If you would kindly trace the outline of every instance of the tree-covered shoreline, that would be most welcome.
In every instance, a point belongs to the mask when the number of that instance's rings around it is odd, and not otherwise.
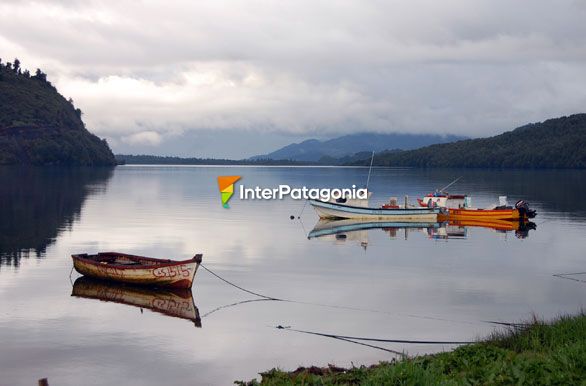
[[[0,59],[0,165],[114,166],[117,162],[106,141],[99,138],[87,130],[82,120],[82,111],[74,106],[73,100],[64,98],[47,79],[47,75],[38,68],[33,75],[27,70],[23,69],[19,60],[4,63]]]
[[[526,125],[493,137],[463,140],[450,143],[433,145],[414,150],[406,151],[382,152],[375,155],[373,164],[379,166],[391,166],[463,168],[509,168],[532,169],[557,168],[564,169],[581,169],[586,168],[586,114],[582,113],[547,120],[543,122]],[[370,158],[365,158],[359,161],[348,163],[352,165],[366,165],[370,164]]]

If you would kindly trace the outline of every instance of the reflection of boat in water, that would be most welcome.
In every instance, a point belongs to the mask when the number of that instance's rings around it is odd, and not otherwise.
[[[395,238],[399,230],[404,230],[406,239],[409,231],[418,230],[423,232],[433,239],[464,239],[468,237],[468,228],[473,227],[487,228],[505,233],[513,230],[518,238],[524,238],[528,236],[529,230],[536,229],[536,225],[531,222],[527,222],[499,220],[452,220],[448,222],[436,222],[432,223],[424,222],[396,222],[347,219],[336,220],[320,219],[313,229],[308,234],[309,239],[315,238],[332,239],[338,241],[344,241],[348,240],[359,241],[364,248],[368,243],[368,229],[380,229],[388,233],[391,238]]]
[[[536,229],[536,224],[529,221],[507,220],[475,219],[463,219],[459,220],[451,220],[447,222],[444,222],[442,226],[436,229],[428,228],[428,234],[430,238],[439,239],[451,239],[466,238],[468,228],[474,227],[479,228],[492,229],[500,233],[506,233],[514,231],[516,237],[522,239],[527,237],[530,230]]]
[[[432,227],[439,227],[440,223],[420,222],[400,222],[378,221],[363,221],[351,219],[335,220],[320,219],[314,228],[308,234],[309,239],[329,235],[333,235],[348,232],[354,232],[372,229],[381,229],[385,230],[394,229],[413,228],[418,229]]]
[[[496,231],[505,233],[507,232],[514,231],[517,238],[526,238],[528,235],[530,230],[536,230],[536,224],[530,221],[514,220],[502,220],[480,219],[456,219],[448,221],[450,226],[458,226],[463,228],[474,227],[487,228],[496,230]]]
[[[424,207],[392,207],[384,206],[380,208],[376,208],[346,204],[346,203],[316,200],[310,199],[309,202],[318,214],[320,218],[332,219],[341,218],[361,220],[385,220],[391,222],[435,222],[441,209],[437,207],[428,208]]]
[[[144,286],[135,286],[109,282],[86,277],[80,277],[74,283],[72,292],[72,296],[91,299],[96,299],[107,302],[111,302],[149,309],[155,312],[174,317],[193,321],[196,327],[201,327],[201,321],[198,309],[195,305],[192,294],[191,289],[159,289],[155,290]]]
[[[345,219],[332,220],[330,219],[320,219],[313,229],[308,234],[308,239],[317,238],[326,240],[345,241],[358,241],[365,250],[368,245],[368,230],[373,229],[380,229],[388,234],[391,239],[397,237],[398,230],[404,230],[406,239],[409,231],[440,227],[441,224],[436,222],[398,222],[367,220]]]
[[[80,274],[100,279],[133,284],[179,288],[191,288],[193,280],[202,258],[201,254],[195,255],[192,259],[181,261],[174,261],[166,259],[158,259],[115,252],[106,252],[93,255],[83,254],[72,255],[74,267]]]
[[[523,223],[518,221],[512,221],[496,219],[495,220],[489,219],[456,219],[448,221],[450,225],[464,227],[475,227],[490,228],[499,231],[516,231],[525,227],[532,229],[536,229],[530,224],[535,224],[531,222],[527,222]]]
[[[467,228],[462,226],[455,225],[451,223],[447,223],[443,222],[440,227],[434,228],[427,228],[426,231],[427,235],[432,239],[444,240],[451,239],[467,239]]]

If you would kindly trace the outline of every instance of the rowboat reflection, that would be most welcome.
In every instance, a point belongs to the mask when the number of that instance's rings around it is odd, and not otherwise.
[[[193,321],[196,327],[201,327],[201,321],[198,308],[195,306],[191,290],[189,289],[172,289],[168,288],[155,290],[147,287],[128,285],[103,281],[87,277],[80,277],[74,283],[71,296],[90,299],[95,299],[107,302],[111,302],[133,306],[143,309],[148,309],[169,316]]]

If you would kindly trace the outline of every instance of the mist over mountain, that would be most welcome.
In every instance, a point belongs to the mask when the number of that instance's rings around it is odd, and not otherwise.
[[[317,162],[326,159],[338,159],[351,156],[360,152],[368,152],[372,151],[379,152],[385,150],[410,150],[434,144],[451,142],[465,139],[465,137],[450,135],[443,136],[439,135],[423,134],[398,134],[358,133],[343,136],[323,141],[315,139],[311,139],[298,143],[291,144],[267,154],[250,157],[254,159],[290,160],[306,162]]]

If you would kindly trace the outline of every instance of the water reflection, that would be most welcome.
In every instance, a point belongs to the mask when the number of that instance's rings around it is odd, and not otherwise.
[[[374,205],[382,205],[391,196],[418,197],[464,174],[451,191],[472,194],[475,206],[489,206],[499,195],[508,195],[510,201],[525,199],[538,209],[538,229],[522,240],[514,237],[516,224],[496,224],[491,228],[462,223],[424,225],[419,228],[386,227],[344,232],[309,240],[305,237],[318,219],[313,210],[298,200],[239,200],[234,196],[230,210],[222,208],[217,185],[217,175],[240,175],[247,186],[279,186],[344,187],[365,182],[368,169],[348,168],[236,168],[125,166],[116,168],[111,179],[107,176],[92,180],[80,173],[78,182],[47,168],[28,175],[4,174],[0,191],[12,204],[1,202],[2,250],[35,249],[37,243],[17,241],[18,235],[39,235],[40,245],[50,240],[41,260],[21,259],[19,269],[0,269],[0,384],[29,385],[42,376],[62,385],[116,384],[121,378],[145,385],[174,384],[230,384],[236,379],[253,379],[259,371],[276,367],[291,369],[301,365],[335,365],[368,364],[391,359],[392,354],[339,340],[275,329],[277,325],[347,337],[392,338],[422,341],[466,341],[491,334],[495,326],[485,321],[514,322],[526,320],[533,312],[545,319],[586,308],[583,283],[551,275],[558,274],[584,281],[584,247],[583,236],[586,229],[586,203],[576,198],[586,191],[586,172],[447,171],[414,169],[375,169],[371,178]],[[136,301],[121,303],[127,295],[101,299],[70,296],[71,253],[107,251],[176,258],[204,251],[205,265],[224,278],[250,291],[298,302],[258,300],[205,272],[199,272],[194,289],[205,335],[189,321],[147,310],[141,315]],[[390,349],[412,355],[447,350],[446,346],[384,343]],[[11,212],[13,205],[29,206],[10,185],[28,195],[37,212],[48,210],[52,215]],[[361,238],[368,242],[366,252],[360,249]],[[304,223],[289,220],[293,213]],[[331,237],[335,243],[317,241]]]
[[[103,191],[112,175],[112,168],[40,168],[0,167],[0,204],[0,266],[4,264],[18,266],[20,258],[27,257],[31,254],[41,257],[49,245],[55,241],[61,230],[70,228],[73,222],[79,218],[83,204],[88,196],[96,192]]]
[[[140,308],[142,314],[142,309],[148,309],[152,311],[172,317],[190,320],[194,323],[196,327],[201,327],[201,320],[198,309],[195,305],[192,294],[191,289],[158,289],[107,282],[85,277],[80,277],[74,283],[71,296],[89,299],[96,299],[102,301],[123,304]]]
[[[520,221],[498,220],[450,220],[445,227],[453,229],[456,228],[464,229],[473,227],[490,229],[494,230],[498,233],[502,233],[513,232],[517,238],[523,239],[529,236],[529,230],[537,230],[537,225],[531,221]]]
[[[374,221],[350,219],[320,219],[308,234],[308,239],[317,238],[339,242],[353,241],[358,242],[365,250],[368,245],[368,230],[379,229],[387,233],[390,239],[401,237],[407,240],[410,232],[423,232],[431,239],[439,240],[458,239],[464,239],[468,237],[468,227],[474,227],[490,229],[500,233],[514,232],[515,236],[522,239],[528,237],[530,230],[536,229],[536,224],[532,222],[526,222],[499,220],[488,220],[484,221],[472,220],[459,220],[433,223],[425,222],[420,223],[400,222]]]

